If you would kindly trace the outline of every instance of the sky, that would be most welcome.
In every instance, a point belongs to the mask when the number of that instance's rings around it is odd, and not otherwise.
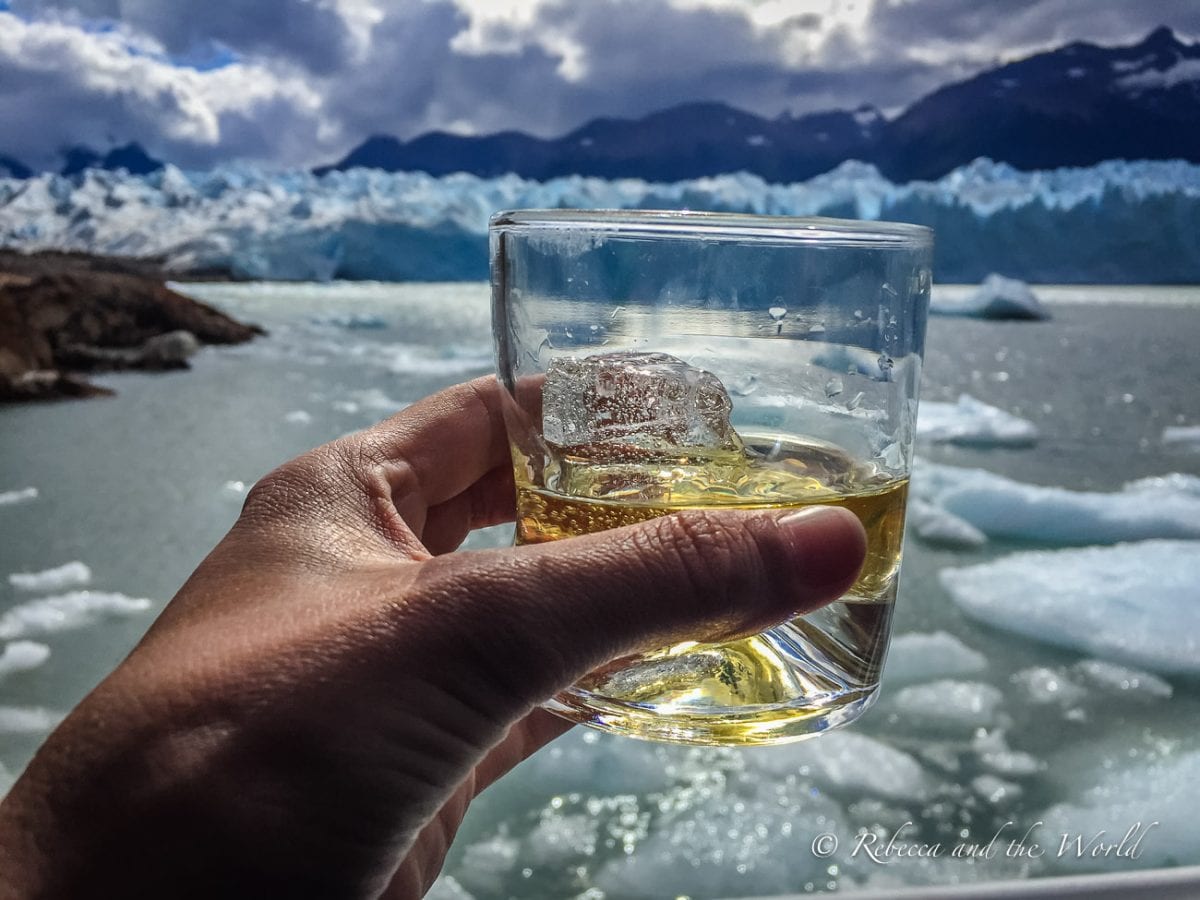
[[[103,150],[135,139],[157,156],[194,169],[240,159],[287,167],[333,162],[372,133],[411,137],[434,128],[469,134],[514,128],[550,138],[599,115],[633,117],[688,100],[719,100],[765,116],[872,104],[892,114],[944,83],[1075,39],[1104,44],[1129,44],[1164,23],[1186,40],[1200,39],[1200,3],[1190,0],[620,0],[0,0],[0,153],[39,169],[59,167],[61,150],[80,143]]]

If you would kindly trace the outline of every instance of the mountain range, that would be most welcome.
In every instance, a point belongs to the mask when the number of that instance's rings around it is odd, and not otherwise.
[[[987,157],[1026,170],[1092,165],[1107,159],[1182,159],[1200,163],[1200,43],[1187,43],[1162,26],[1137,43],[1113,48],[1078,42],[1001,66],[933,91],[891,119],[872,107],[765,118],[716,102],[686,103],[636,119],[598,118],[559,138],[545,139],[513,130],[477,137],[436,131],[405,141],[386,135],[371,136],[337,163],[314,170],[318,173],[362,167],[394,171],[423,171],[437,176],[464,171],[487,178],[510,173],[537,180],[574,174],[611,178],[632,177],[655,181],[675,181],[737,171],[755,173],[770,182],[804,181],[851,159],[872,163],[893,182],[938,178],[978,157]],[[82,146],[68,152],[64,175],[92,167],[147,172],[162,165],[132,143],[103,155]],[[18,161],[0,156],[0,172],[26,178],[29,170]]]

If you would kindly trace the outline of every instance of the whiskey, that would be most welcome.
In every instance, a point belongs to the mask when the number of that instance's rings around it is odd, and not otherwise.
[[[857,515],[867,532],[869,550],[856,584],[838,601],[756,636],[721,644],[689,642],[617,660],[591,673],[550,705],[553,709],[579,721],[602,721],[607,728],[639,736],[699,743],[765,743],[798,738],[854,717],[873,700],[884,658],[901,556],[907,480],[895,478],[827,443],[743,434],[745,451],[711,453],[702,458],[648,459],[640,457],[591,459],[585,448],[564,452],[545,467],[538,487],[527,465],[517,464],[517,544],[530,544],[611,529],[692,508],[797,509],[815,505],[837,505]]]

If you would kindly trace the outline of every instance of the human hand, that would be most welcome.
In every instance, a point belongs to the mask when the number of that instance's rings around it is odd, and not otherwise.
[[[451,554],[471,529],[513,520],[514,492],[498,384],[488,377],[444,391],[363,432],[327,444],[273,471],[251,490],[237,524],[190,578],[135,650],[53,733],[0,808],[0,897],[77,895],[419,897],[433,880],[469,802],[487,785],[570,725],[536,706],[587,672],[618,655],[686,639],[722,640],[755,632],[836,598],[854,582],[865,550],[865,534],[854,515],[830,507],[786,517],[772,511],[690,511],[608,532],[542,545]]]

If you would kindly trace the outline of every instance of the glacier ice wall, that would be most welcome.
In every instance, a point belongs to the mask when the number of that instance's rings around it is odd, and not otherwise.
[[[891,183],[870,165],[852,161],[801,184],[775,185],[744,173],[667,184],[574,176],[539,182],[508,176],[486,179],[464,174],[441,177],[360,169],[315,176],[306,172],[268,171],[236,164],[206,172],[185,172],[171,166],[145,177],[92,169],[72,178],[48,174],[26,180],[0,179],[0,245],[28,249],[73,249],[108,254],[163,257],[180,272],[217,266],[244,278],[285,279],[473,280],[487,277],[486,226],[490,213],[507,208],[687,208],[783,215],[818,215],[908,221],[931,225],[938,232],[936,278],[944,282],[975,282],[994,271],[1037,282],[1200,283],[1200,167],[1182,162],[1106,162],[1091,168],[1025,172],[987,160],[978,160],[934,182]]]

